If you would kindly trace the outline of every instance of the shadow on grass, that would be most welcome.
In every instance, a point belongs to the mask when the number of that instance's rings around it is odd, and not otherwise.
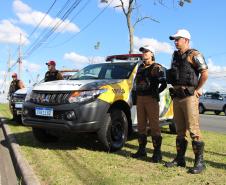
[[[102,145],[98,140],[98,138],[96,134],[84,133],[79,133],[63,134],[57,142],[48,143],[44,143],[44,144],[36,140],[33,135],[32,131],[25,131],[27,132],[16,133],[11,135],[16,138],[17,142],[20,146],[26,146],[36,148],[46,149],[47,148],[53,150],[76,150],[80,148],[81,148],[92,151],[97,151],[104,152]],[[131,152],[126,149],[132,149],[137,152],[138,146],[139,145],[134,145],[127,142],[124,147],[120,150],[113,153],[127,158],[131,156],[132,154]],[[205,159],[206,164],[215,168],[224,169],[225,171],[226,167],[226,164],[213,161],[210,161]],[[165,151],[162,151],[162,155],[172,159],[172,161],[176,154],[176,149],[173,153]],[[148,154],[151,154],[147,158],[137,159],[140,160],[148,162],[151,162],[151,156],[153,152],[153,149],[148,148],[147,150]],[[217,155],[221,157],[225,157],[226,155],[224,154],[211,151],[205,151],[204,155],[205,157],[205,153],[208,153],[213,155]],[[138,138],[136,137],[138,136],[137,132],[133,132],[128,139],[128,141],[131,141]],[[187,161],[192,162],[194,161],[194,158],[189,157],[185,157]],[[15,126],[20,125],[10,121],[7,121],[7,124],[10,124]],[[170,133],[166,130],[162,132],[168,134]],[[167,145],[169,146],[176,147],[173,145]],[[163,161],[162,163],[169,162],[167,161]],[[152,142],[149,139],[148,142]],[[165,145],[167,144],[162,143]]]

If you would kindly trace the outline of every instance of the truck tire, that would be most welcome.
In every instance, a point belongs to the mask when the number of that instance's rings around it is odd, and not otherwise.
[[[216,115],[219,115],[221,112],[222,111],[214,111]]]
[[[127,118],[125,114],[122,110],[116,109],[112,109],[108,115],[108,118],[106,122],[105,122],[97,133],[100,141],[103,145],[105,150],[108,151],[115,151],[121,149],[124,145],[127,139],[128,129],[128,122]]]
[[[13,120],[17,122],[18,123],[22,123],[21,116],[22,115],[13,114]]]
[[[199,113],[202,114],[205,112],[205,109],[203,105],[201,104],[199,104]]]
[[[22,123],[21,116],[22,115],[17,115],[16,111],[13,110],[12,113],[12,117],[11,121],[21,124]]]
[[[55,142],[58,140],[58,137],[51,134],[46,130],[45,129],[37,128],[32,128],[33,134],[36,139],[40,142],[44,143]]]

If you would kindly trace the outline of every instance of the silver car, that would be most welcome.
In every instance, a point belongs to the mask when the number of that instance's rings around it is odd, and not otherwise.
[[[216,115],[218,115],[223,111],[226,116],[226,94],[221,93],[217,92],[207,92],[202,96],[200,97],[199,102],[199,113],[202,114],[206,111],[214,111]]]

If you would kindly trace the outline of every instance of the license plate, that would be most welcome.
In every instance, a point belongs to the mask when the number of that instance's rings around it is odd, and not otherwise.
[[[53,117],[53,108],[40,107],[36,107],[35,110],[35,115],[39,116],[52,117]]]
[[[16,103],[15,106],[15,108],[22,108],[23,106],[23,104],[21,103]]]

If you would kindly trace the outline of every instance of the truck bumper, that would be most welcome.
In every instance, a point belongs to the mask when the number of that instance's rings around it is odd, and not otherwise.
[[[88,103],[80,104],[76,103],[50,106],[46,106],[34,104],[29,102],[25,102],[23,108],[22,116],[22,120],[23,124],[28,126],[35,127],[50,129],[63,130],[75,132],[95,132],[100,129],[102,124],[104,123],[107,118],[108,114],[108,110],[110,106],[109,104],[103,101],[97,99],[97,100]],[[35,110],[38,107],[49,108],[53,108],[53,117],[43,116],[37,116]],[[69,116],[70,113],[73,116]]]

